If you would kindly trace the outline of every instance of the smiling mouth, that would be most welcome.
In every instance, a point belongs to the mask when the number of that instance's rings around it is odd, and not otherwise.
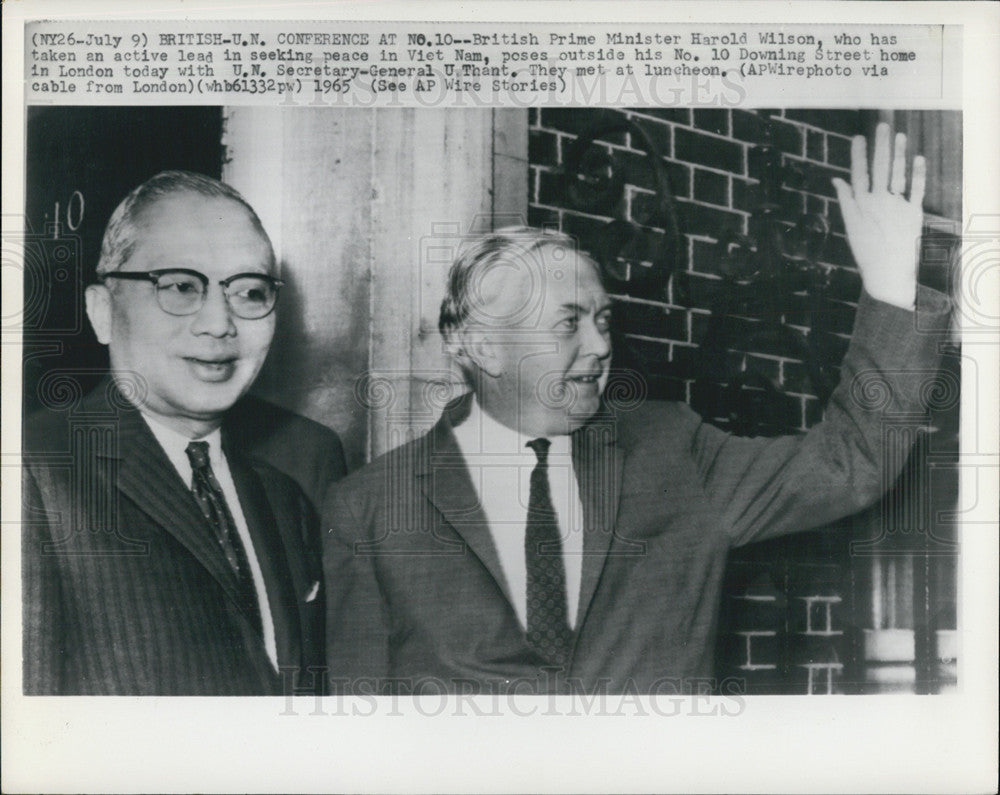
[[[224,365],[233,363],[237,360],[235,356],[229,357],[203,358],[192,356],[183,357],[188,361],[198,364],[207,365]]]
[[[220,358],[202,358],[189,356],[183,358],[194,370],[196,374],[204,380],[215,381],[228,379],[234,371],[237,361],[236,357]]]
[[[568,376],[565,380],[579,383],[590,384],[595,384],[599,381],[600,374],[582,374],[578,375]]]

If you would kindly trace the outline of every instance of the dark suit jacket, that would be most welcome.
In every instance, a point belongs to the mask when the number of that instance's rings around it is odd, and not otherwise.
[[[295,481],[318,513],[326,491],[330,484],[344,477],[347,472],[342,443],[336,432],[321,424],[263,399],[247,394],[226,415],[223,427],[227,440],[233,448],[243,451],[251,457],[266,462]]]
[[[228,564],[194,498],[138,413],[108,380],[72,409],[42,412],[27,420],[24,429],[23,563],[24,691],[30,694],[249,695],[283,693],[283,679],[271,667],[260,634],[253,629]],[[279,665],[296,669],[322,662],[323,604],[314,512],[295,482],[267,465],[244,458],[223,436],[223,443],[265,581],[275,623]]]
[[[629,412],[603,413],[573,435],[573,460],[584,510],[584,553],[578,626],[567,671],[543,671],[529,650],[512,606],[487,523],[451,428],[463,414],[463,403],[453,404],[430,433],[395,450],[333,486],[324,504],[324,566],[328,591],[327,657],[333,686],[343,690],[415,692],[468,691],[565,692],[569,690],[666,693],[702,688],[695,680],[711,676],[715,628],[727,551],[734,545],[825,524],[872,503],[895,477],[907,451],[881,449],[883,420],[920,410],[920,389],[937,370],[937,334],[914,334],[914,315],[863,297],[853,340],[823,422],[803,436],[757,439],[733,437],[704,422],[684,404],[648,402]],[[936,293],[931,308],[942,316],[946,302]]]

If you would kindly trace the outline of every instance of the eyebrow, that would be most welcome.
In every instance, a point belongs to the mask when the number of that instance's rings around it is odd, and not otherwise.
[[[578,314],[587,314],[588,310],[587,308],[579,304],[572,302],[561,304],[557,311],[563,312],[562,311]],[[610,301],[596,308],[594,315],[612,310],[613,305]]]

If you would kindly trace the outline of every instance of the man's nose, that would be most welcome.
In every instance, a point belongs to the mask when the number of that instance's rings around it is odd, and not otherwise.
[[[582,353],[592,355],[601,360],[607,358],[611,353],[611,342],[609,332],[601,328],[596,321],[592,320],[584,324],[584,338],[582,348]]]
[[[216,337],[232,336],[236,334],[236,329],[227,299],[221,286],[209,285],[204,302],[198,312],[194,315],[191,329],[193,334],[206,334]]]

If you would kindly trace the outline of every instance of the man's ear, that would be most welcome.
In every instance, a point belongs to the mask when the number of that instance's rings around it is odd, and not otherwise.
[[[459,344],[456,350],[456,357],[472,363],[481,373],[495,378],[501,375],[503,371],[502,364],[496,353],[494,345],[486,333],[479,329],[471,330],[463,327],[458,333]]]
[[[86,311],[98,341],[102,344],[109,344],[111,336],[111,299],[109,288],[102,284],[89,285],[85,290]]]

